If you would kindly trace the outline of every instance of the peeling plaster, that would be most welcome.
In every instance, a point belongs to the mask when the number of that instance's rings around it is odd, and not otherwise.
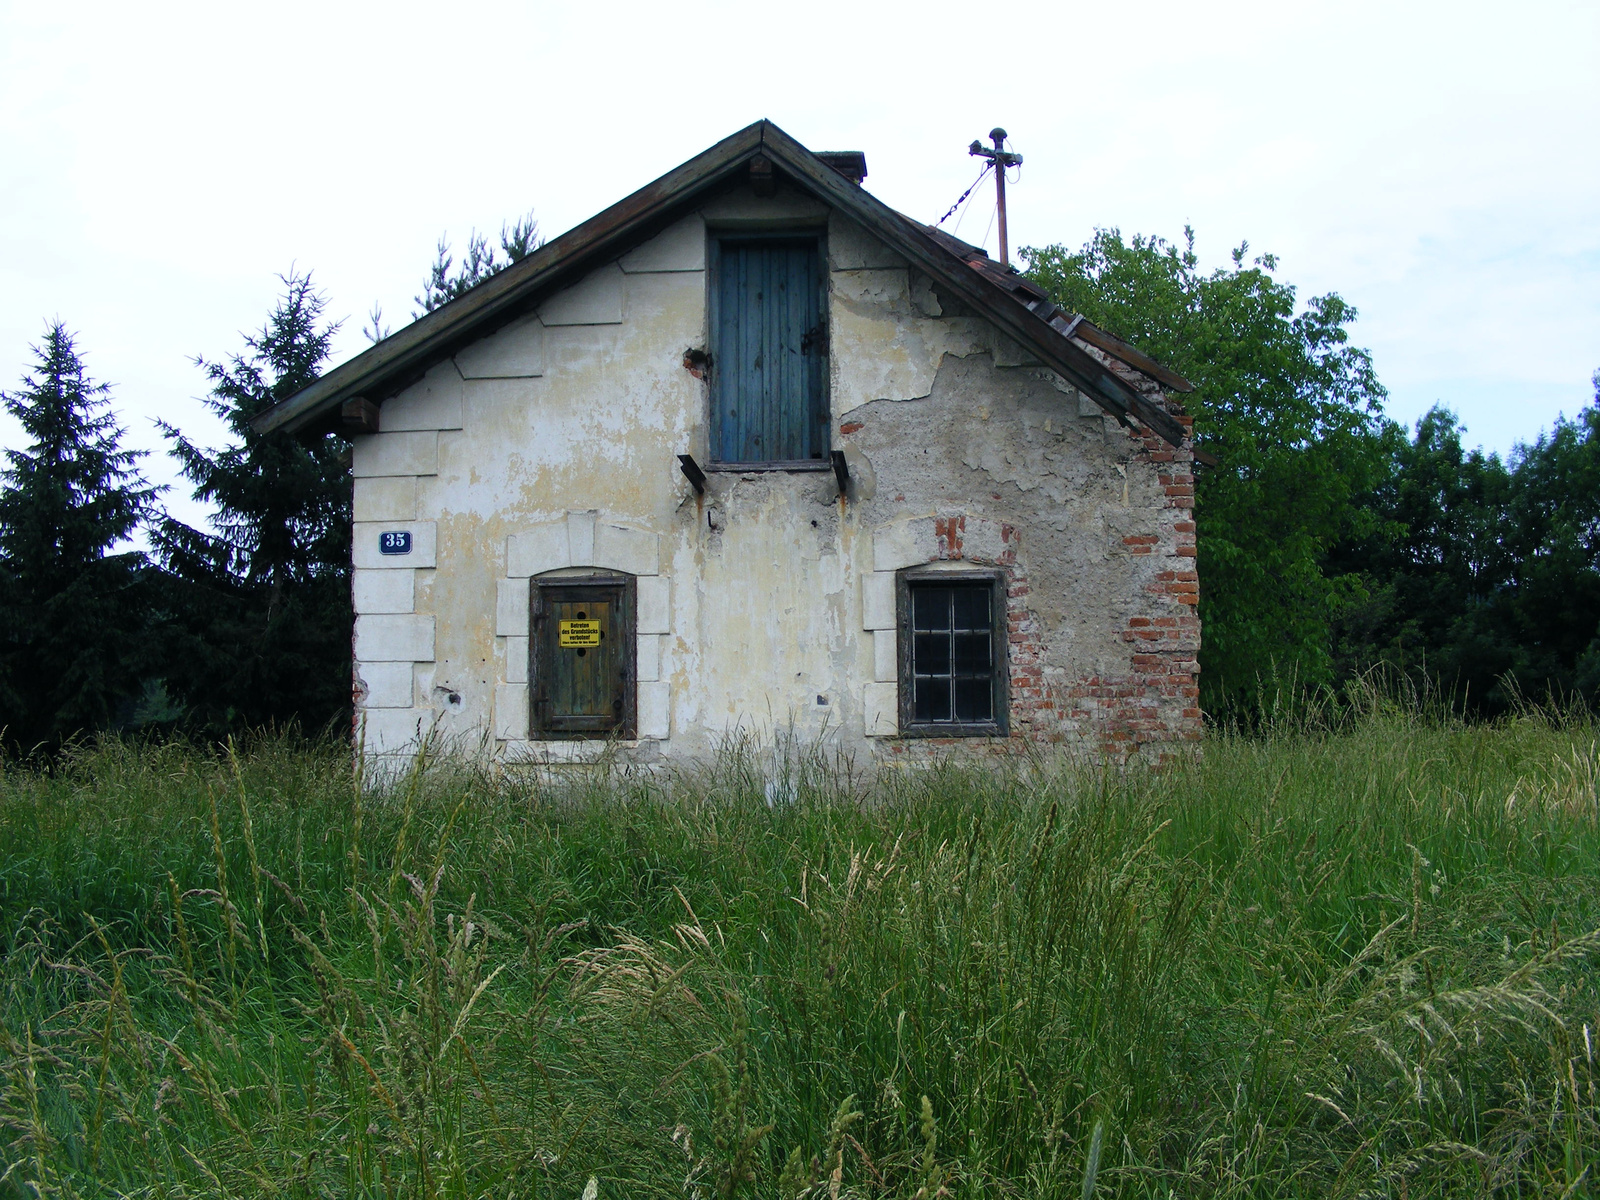
[[[1026,618],[1041,630],[1045,684],[1128,673],[1131,654],[1123,633],[1131,615],[1152,608],[1151,581],[1170,557],[1128,554],[1122,539],[1137,534],[1167,547],[1174,517],[1154,467],[1120,426],[1083,414],[1080,396],[976,317],[946,316],[929,282],[886,247],[810,199],[780,190],[768,201],[736,187],[512,324],[457,354],[383,407],[381,434],[356,440],[359,536],[401,520],[434,530],[431,565],[414,571],[413,613],[373,614],[422,647],[420,619],[432,621],[431,661],[414,663],[413,708],[367,706],[369,753],[399,753],[417,730],[434,729],[493,748],[508,761],[569,762],[589,758],[581,743],[529,742],[526,735],[526,577],[544,530],[562,530],[567,560],[605,558],[604,544],[660,547],[624,560],[639,576],[663,632],[639,656],[659,679],[640,682],[640,714],[650,736],[625,752],[641,758],[708,754],[728,731],[786,729],[876,755],[884,746],[866,732],[892,705],[895,683],[881,678],[895,634],[863,631],[863,580],[875,576],[874,536],[889,525],[960,514],[978,545],[984,529],[1014,528],[1016,573],[1027,580]],[[851,481],[844,499],[831,472],[713,472],[698,497],[678,470],[677,454],[708,460],[707,385],[683,368],[684,347],[706,346],[706,227],[770,228],[797,221],[828,223],[831,407]],[[404,700],[404,677],[386,663],[378,672],[386,706]],[[374,607],[403,608],[404,588],[363,583]],[[590,537],[573,539],[574,517]]]

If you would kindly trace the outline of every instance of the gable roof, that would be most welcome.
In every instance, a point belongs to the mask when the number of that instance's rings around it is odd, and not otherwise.
[[[808,150],[766,119],[742,129],[468,291],[330,371],[308,387],[258,415],[252,423],[259,432],[302,430],[336,423],[347,400],[387,398],[421,377],[429,367],[531,310],[546,297],[661,230],[693,209],[707,191],[735,179],[755,160],[764,159],[790,183],[850,217],[1126,425],[1142,424],[1176,446],[1186,433],[1158,397],[1145,394],[1128,369],[1172,390],[1191,391],[1193,386],[1138,351],[1055,305],[1043,291],[1016,271],[991,261],[985,252],[896,212],[841,173],[839,165]]]

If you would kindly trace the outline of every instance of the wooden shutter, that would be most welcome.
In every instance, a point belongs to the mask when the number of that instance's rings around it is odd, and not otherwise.
[[[827,347],[820,248],[815,238],[722,239],[714,287],[715,327],[712,379],[713,449],[716,461],[731,463],[817,462],[826,459],[829,446],[827,395]]]
[[[633,648],[634,644],[631,580],[610,579],[599,581],[535,581],[531,649],[532,719],[535,736],[633,736],[634,716]]]

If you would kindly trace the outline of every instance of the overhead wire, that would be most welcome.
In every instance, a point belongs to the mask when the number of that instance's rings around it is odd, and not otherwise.
[[[950,208],[935,224],[935,228],[942,226],[961,206],[983,180],[992,167],[992,163],[986,163],[979,175]]]
[[[985,165],[975,180],[935,224],[934,229],[942,226],[962,207],[991,170],[995,169],[995,164],[991,159]],[[991,212],[990,220],[981,245],[986,245],[998,214],[998,203]],[[969,208],[962,212],[952,232],[957,234]],[[1017,164],[1015,176],[1007,182],[1020,182],[1022,172],[1021,165]],[[1008,137],[1002,146],[1011,142]]]

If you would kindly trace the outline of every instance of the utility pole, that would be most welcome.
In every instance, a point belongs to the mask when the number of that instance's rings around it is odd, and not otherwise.
[[[974,140],[969,147],[969,155],[985,158],[995,168],[999,235],[999,255],[1002,265],[1009,267],[1009,254],[1005,186],[1005,171],[1007,167],[1022,164],[1024,158],[1019,154],[1004,151],[1003,144],[1007,135],[1003,128],[997,127],[992,129],[989,135],[993,142],[993,149],[983,147],[980,140]]]

